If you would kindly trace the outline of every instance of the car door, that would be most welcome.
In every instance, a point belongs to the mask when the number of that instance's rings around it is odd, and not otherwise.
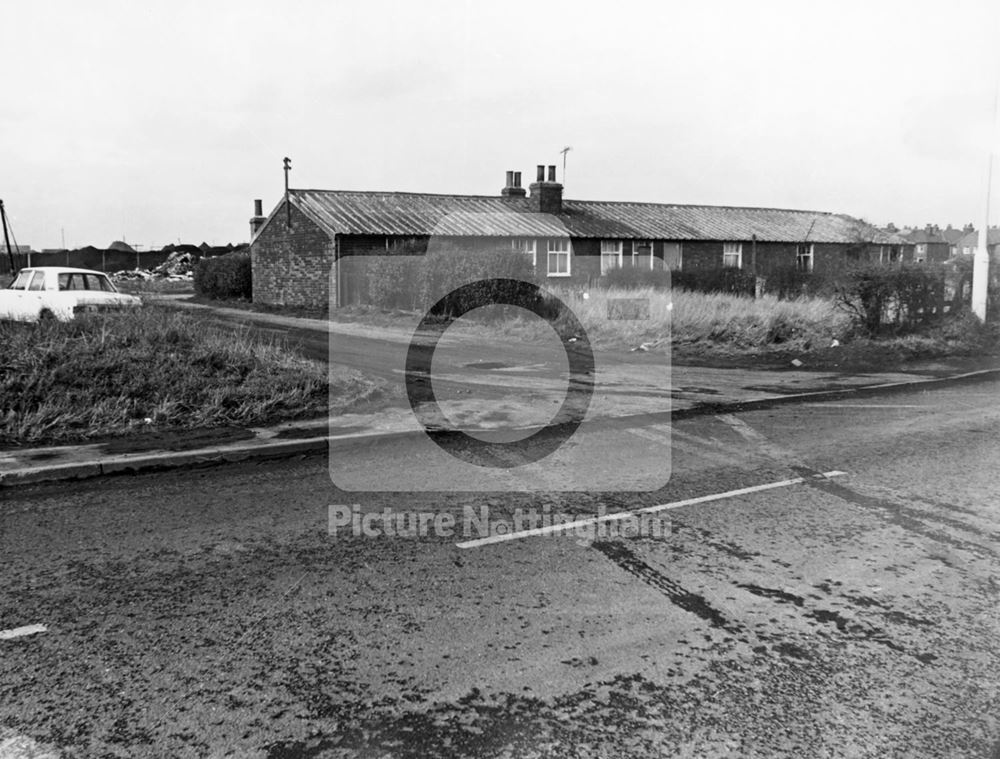
[[[33,270],[21,270],[7,287],[0,291],[0,319],[24,319],[23,311],[25,290],[33,275]]]
[[[43,302],[46,296],[46,273],[43,271],[36,270],[29,281],[26,290],[23,291],[23,300],[21,310],[25,317],[33,319],[39,315],[43,309]]]

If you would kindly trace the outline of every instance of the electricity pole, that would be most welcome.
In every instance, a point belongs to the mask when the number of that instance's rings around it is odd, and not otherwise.
[[[972,299],[971,304],[973,312],[981,321],[985,321],[987,313],[987,297],[989,274],[989,229],[994,143],[997,131],[998,111],[1000,104],[1000,78],[998,78],[995,93],[993,126],[989,148],[986,196],[986,203],[983,227],[980,232],[979,243],[974,256],[972,286]]]
[[[9,260],[11,275],[16,274],[16,267],[10,244],[8,231],[7,220],[4,205],[2,200],[0,200],[0,221],[2,221],[3,234]]]
[[[986,321],[987,305],[987,296],[989,273],[989,251],[988,244],[989,224],[990,192],[992,181],[992,150],[990,154],[987,185],[986,204],[983,227],[980,231],[979,244],[974,255],[972,285],[971,302],[973,313],[982,321]]]
[[[568,146],[560,151],[563,157],[563,181],[562,183],[565,189],[566,183],[566,162],[567,154],[572,148]]]

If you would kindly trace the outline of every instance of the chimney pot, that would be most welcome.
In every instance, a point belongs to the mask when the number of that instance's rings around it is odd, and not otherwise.
[[[548,182],[556,182],[556,169],[555,165],[548,165]]]
[[[545,180],[545,169],[544,165],[537,165],[537,177],[536,181],[541,182]]]
[[[251,241],[266,221],[266,219],[263,214],[262,204],[262,200],[258,199],[254,199],[254,216],[250,219]]]
[[[526,191],[520,187],[520,172],[506,171],[506,185],[502,190],[500,196],[510,198],[522,198],[526,196]]]

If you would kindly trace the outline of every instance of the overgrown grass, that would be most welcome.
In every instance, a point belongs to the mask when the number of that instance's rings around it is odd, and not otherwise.
[[[94,316],[73,322],[33,325],[0,323],[0,446],[70,442],[150,430],[186,429],[237,425],[259,425],[327,413],[331,398],[337,399],[335,412],[377,396],[380,386],[356,373],[329,374],[326,366],[296,354],[281,340],[207,327],[194,316],[154,305],[133,312]]]
[[[575,314],[596,347],[610,349],[643,346],[666,349],[675,346],[699,344],[737,350],[774,348],[803,350],[814,344],[829,344],[835,338],[842,338],[849,326],[849,320],[830,300],[815,298],[780,300],[773,295],[755,299],[724,294],[659,290],[651,288],[627,289],[593,289],[589,292],[567,291],[557,293]],[[526,316],[502,323],[503,333],[515,339],[534,339],[548,329],[540,320]],[[473,328],[489,331],[498,327],[487,323]],[[642,318],[611,318],[616,314]]]
[[[784,347],[801,346],[840,337],[849,324],[831,301],[815,298],[781,300],[771,295],[756,299],[723,294],[646,289],[628,290],[593,290],[585,300],[581,295],[571,298],[568,303],[598,345],[616,343],[621,347],[645,343],[713,343],[745,348],[779,345]],[[624,299],[647,304],[641,319],[615,319],[608,316],[616,311],[612,303]]]

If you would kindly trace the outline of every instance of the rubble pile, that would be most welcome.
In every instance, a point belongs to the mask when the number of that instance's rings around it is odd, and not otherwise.
[[[192,253],[185,251],[175,251],[161,264],[151,269],[138,269],[118,271],[111,275],[114,280],[141,280],[164,279],[168,281],[183,281],[192,279],[196,257]]]

